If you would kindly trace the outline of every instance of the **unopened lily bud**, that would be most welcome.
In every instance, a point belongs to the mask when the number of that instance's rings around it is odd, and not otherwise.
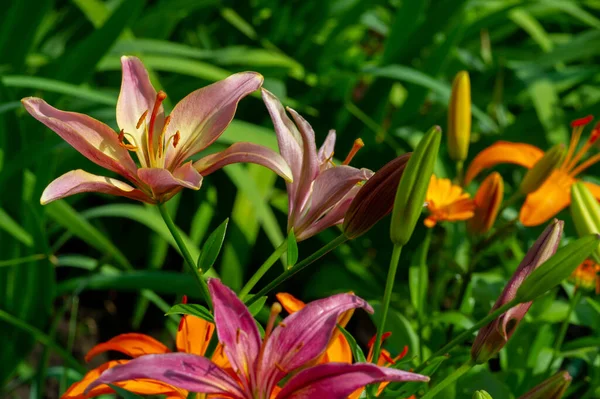
[[[487,392],[483,390],[479,390],[475,392],[472,399],[493,399],[491,395]]]
[[[498,172],[494,172],[487,177],[482,183],[477,192],[474,198],[475,207],[474,216],[468,220],[467,224],[469,231],[473,234],[482,234],[488,232],[495,222],[503,199],[504,191],[504,185],[502,177]]]
[[[471,115],[471,91],[469,74],[465,71],[461,71],[454,77],[449,105],[448,116],[448,151],[451,159],[458,161],[463,161],[467,158],[470,140],[472,116]]]
[[[592,233],[600,234],[600,206],[597,200],[584,183],[578,182],[573,185],[571,191],[571,212],[574,223],[579,236],[583,236]],[[597,262],[600,262],[600,247],[594,251],[592,255]]]
[[[392,214],[390,233],[391,240],[396,245],[405,245],[411,237],[422,210],[427,191],[437,157],[441,139],[441,127],[435,126],[426,133],[426,134],[418,144],[407,164],[401,178],[396,192]]]
[[[546,380],[525,394],[519,397],[519,399],[561,399],[568,388],[572,380],[572,378],[567,371],[560,371],[560,372]]]
[[[545,153],[541,159],[527,172],[520,185],[520,190],[523,195],[527,195],[537,190],[550,176],[554,170],[559,166],[563,159],[565,154],[565,149],[563,144],[557,144]]]
[[[365,233],[369,230],[380,220],[391,212],[398,185],[410,157],[411,153],[400,156],[389,162],[377,171],[360,189],[354,198],[345,214],[343,227],[344,233],[348,238],[353,239]]]
[[[562,235],[564,222],[555,219],[544,231],[529,250],[521,262],[494,305],[491,312],[514,300],[517,295],[517,291],[524,280],[555,253]],[[471,358],[478,364],[484,363],[499,352],[506,344],[529,309],[532,303],[528,302],[516,305],[480,330],[473,344],[471,351]]]
[[[600,242],[600,236],[596,234],[590,234],[579,239],[562,248],[553,256],[528,276],[525,279],[519,288],[516,295],[520,302],[524,302],[531,301],[542,295],[559,284],[570,276],[575,269],[595,250]]]

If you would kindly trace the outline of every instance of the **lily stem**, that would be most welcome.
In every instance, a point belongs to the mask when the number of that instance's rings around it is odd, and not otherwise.
[[[467,330],[460,334],[455,338],[443,347],[430,356],[428,360],[424,362],[415,369],[414,372],[418,372],[424,369],[429,360],[447,353],[456,346],[460,344],[470,337],[471,337],[473,333],[491,322],[504,313],[513,307],[519,304],[518,299],[514,299],[490,313]]]
[[[456,164],[456,179],[459,185],[462,186],[464,185],[464,161],[457,161]]]
[[[423,328],[425,324],[425,305],[426,293],[429,281],[428,280],[429,273],[428,272],[427,257],[433,233],[433,228],[428,228],[426,232],[425,238],[420,249],[419,276],[418,296],[419,298],[418,321],[419,347],[419,358],[422,362],[424,359],[424,347]]]
[[[373,360],[377,365],[382,345],[382,336],[384,331],[391,300],[397,270],[402,249],[402,245],[395,244],[393,248],[385,288],[381,312],[381,318],[377,330],[373,354]]]
[[[261,297],[265,295],[280,284],[287,280],[332,250],[336,248],[348,240],[348,239],[343,233],[333,240],[329,242],[321,248],[311,255],[287,270],[268,284],[256,294],[245,300],[245,304],[249,306]]]
[[[244,299],[250,292],[258,282],[268,271],[272,266],[280,257],[287,249],[287,239],[279,246],[275,250],[259,268],[251,277],[244,287],[242,289],[240,293],[240,299]]]
[[[449,385],[454,382],[472,368],[474,365],[473,361],[470,359],[457,369],[451,374],[441,381],[436,385],[425,395],[420,399],[428,399],[433,398],[444,389]]]
[[[169,214],[165,204],[161,203],[158,208],[163,219],[181,252],[186,264],[187,264],[190,272],[195,276],[200,288],[201,293],[210,309],[212,310],[212,303],[209,292],[207,283],[203,276],[203,271],[197,268],[196,263],[193,259],[179,232],[177,227]]]
[[[581,299],[581,291],[576,288],[572,295],[567,313],[562,323],[556,340],[553,349],[551,360],[548,364],[547,372],[549,372],[557,356],[560,351],[562,344],[566,336],[567,330],[570,323],[570,318],[575,308]]]

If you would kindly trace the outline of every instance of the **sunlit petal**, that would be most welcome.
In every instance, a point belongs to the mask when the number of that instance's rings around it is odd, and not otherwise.
[[[107,341],[93,347],[85,356],[85,360],[89,362],[94,357],[101,353],[108,351],[117,351],[125,354],[133,358],[149,354],[155,354],[168,353],[169,349],[163,344],[148,335],[136,333],[128,333],[124,334],[118,335]]]
[[[570,195],[571,187],[576,180],[560,170],[555,170],[539,189],[528,195],[521,209],[519,217],[524,226],[537,226],[549,220],[570,204]]]

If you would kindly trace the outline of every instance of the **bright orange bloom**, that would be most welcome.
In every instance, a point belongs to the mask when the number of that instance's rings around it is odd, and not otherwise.
[[[590,259],[587,259],[580,265],[574,270],[569,279],[569,280],[573,282],[577,288],[582,288],[588,290],[596,289],[596,294],[600,294],[600,277],[597,272],[600,272],[600,265]]]
[[[539,189],[528,195],[521,209],[519,217],[524,226],[535,226],[546,222],[570,204],[570,193],[572,185],[578,180],[577,176],[585,170],[600,160],[600,154],[595,154],[583,162],[580,162],[584,156],[600,136],[600,125],[596,125],[587,141],[577,150],[581,135],[586,125],[592,121],[593,117],[589,116],[570,123],[573,131],[566,156],[559,167],[553,171],[549,178],[545,181]],[[474,159],[467,170],[465,178],[465,184],[469,183],[483,170],[502,163],[511,163],[531,169],[542,157],[544,153],[541,149],[528,144],[499,141],[479,153]],[[592,183],[585,182],[586,187],[593,193],[596,198],[600,199],[600,186]]]
[[[475,205],[469,194],[463,191],[461,187],[453,184],[449,179],[439,178],[432,174],[426,197],[427,207],[429,211],[429,216],[425,219],[424,224],[430,228],[434,226],[440,221],[454,221],[470,219],[474,214]]]
[[[161,354],[171,352],[166,346],[153,338],[144,334],[134,333],[125,333],[117,336],[92,348],[86,355],[85,360],[89,361],[98,354],[108,351],[117,351],[134,358],[149,354]],[[215,328],[213,324],[195,316],[184,315],[181,320],[177,334],[176,341],[177,351],[199,355],[204,355]],[[60,399],[85,399],[115,392],[107,385],[101,385],[94,388],[86,395],[83,391],[106,370],[115,366],[126,363],[130,360],[117,360],[107,362],[92,370],[85,375],[81,381],[75,383],[62,395]],[[115,383],[115,385],[137,394],[144,395],[166,395],[166,399],[184,399],[188,397],[188,392],[159,381],[144,379],[138,379]],[[221,346],[218,345],[212,357],[212,361],[219,365],[226,367],[228,363]]]

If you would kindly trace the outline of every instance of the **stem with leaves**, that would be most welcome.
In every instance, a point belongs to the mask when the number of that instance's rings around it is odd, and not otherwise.
[[[249,280],[240,292],[240,299],[244,299],[250,292],[258,282],[268,271],[277,261],[280,257],[287,249],[287,239],[278,247],[275,250],[251,277]]]
[[[473,361],[470,359],[451,374],[441,381],[436,385],[425,395],[420,399],[429,399],[433,398],[444,389],[448,386],[454,382],[473,367],[474,365]]]

